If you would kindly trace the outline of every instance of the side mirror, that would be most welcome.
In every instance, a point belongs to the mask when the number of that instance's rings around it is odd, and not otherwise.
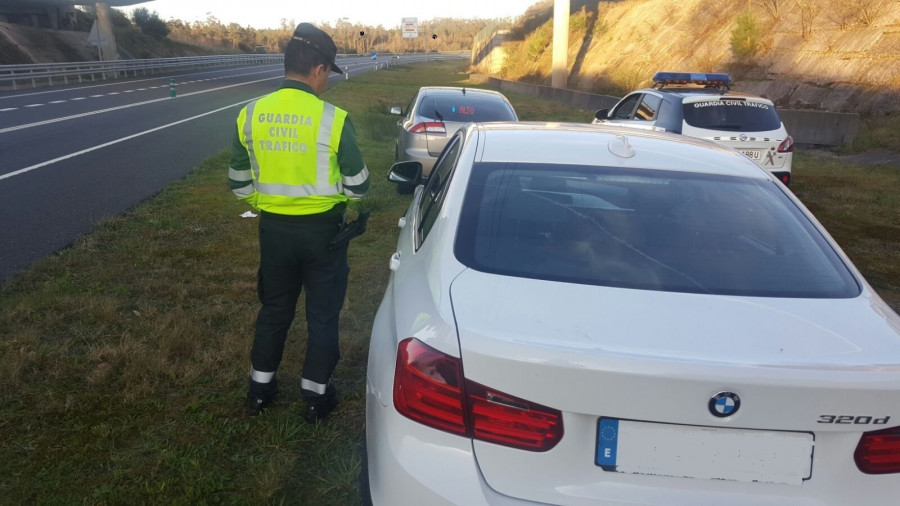
[[[609,109],[601,109],[596,112],[595,116],[597,120],[604,120],[608,119]]]
[[[402,108],[399,106],[395,106],[391,108],[390,113],[390,114],[395,115],[402,115]]]
[[[394,183],[416,186],[423,182],[422,174],[423,168],[421,162],[415,161],[396,162],[391,167],[388,176],[388,180]]]

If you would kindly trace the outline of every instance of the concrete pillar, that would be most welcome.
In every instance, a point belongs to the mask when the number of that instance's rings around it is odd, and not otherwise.
[[[101,3],[97,2],[95,6],[98,28],[101,39],[101,50],[102,60],[106,61],[118,59],[117,46],[113,30],[109,5],[106,3]]]
[[[568,50],[569,26],[570,0],[554,0],[553,44],[551,84],[552,88],[567,88],[568,66],[567,56]]]

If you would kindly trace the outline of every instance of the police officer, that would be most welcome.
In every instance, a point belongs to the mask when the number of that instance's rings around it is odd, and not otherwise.
[[[306,401],[305,419],[311,423],[321,421],[337,405],[337,392],[332,382],[332,375],[340,356],[338,341],[338,323],[346,292],[349,269],[347,262],[347,243],[336,247],[328,245],[343,223],[348,199],[358,199],[368,191],[369,175],[357,143],[355,130],[346,112],[318,98],[326,89],[330,72],[343,73],[335,62],[336,46],[328,34],[308,23],[300,23],[284,51],[285,79],[278,90],[249,104],[239,113],[229,172],[229,183],[233,192],[260,212],[259,230],[260,260],[257,283],[258,296],[262,305],[257,317],[251,356],[249,391],[245,406],[247,415],[255,416],[267,407],[278,392],[276,373],[282,358],[287,333],[293,320],[301,288],[306,290],[308,345],[302,373],[301,392]]]

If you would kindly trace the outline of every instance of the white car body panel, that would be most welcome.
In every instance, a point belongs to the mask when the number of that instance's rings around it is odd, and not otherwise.
[[[770,174],[742,155],[708,141],[673,135],[605,127],[523,124],[468,125],[463,152],[441,212],[421,249],[415,251],[416,204],[424,188],[418,187],[398,240],[399,267],[393,272],[372,330],[367,381],[367,451],[373,505],[459,504],[464,505],[590,504],[701,505],[708,504],[821,506],[850,504],[895,505],[900,494],[898,475],[865,475],[854,465],[853,454],[862,432],[900,425],[900,318],[875,294],[825,231],[821,231],[862,287],[860,295],[851,299],[799,299],[705,295],[584,285],[489,274],[470,269],[454,257],[453,244],[472,163],[478,161],[594,163],[607,166],[670,169],[775,180]],[[736,429],[767,434],[814,434],[812,476],[799,484],[745,482],[746,470],[734,471],[730,479],[704,479],[604,471],[595,464],[598,421],[602,417],[673,424],[687,434],[697,428]],[[547,452],[530,452],[445,433],[405,418],[393,406],[392,390],[398,343],[411,336],[444,354],[461,358],[466,379],[562,411],[565,434],[556,446]],[[713,417],[705,403],[723,389],[737,393],[744,402],[740,413],[724,418]],[[825,414],[891,417],[887,426],[818,424]],[[631,157],[611,156],[625,141],[635,152]],[[773,469],[773,481],[792,481]],[[815,219],[787,192],[817,227]]]

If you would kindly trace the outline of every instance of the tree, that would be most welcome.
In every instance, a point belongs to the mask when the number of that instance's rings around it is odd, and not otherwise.
[[[862,24],[869,27],[876,19],[880,17],[889,6],[887,1],[883,0],[857,0],[857,20]]]
[[[151,13],[145,7],[135,8],[132,14],[134,22],[142,32],[146,35],[158,38],[165,38],[170,32],[168,25],[161,19],[156,11]]]
[[[749,10],[740,14],[737,19],[737,25],[731,35],[731,42],[732,50],[737,60],[742,61],[748,61],[752,59],[762,46],[761,39],[762,31],[758,25],[755,18]]]
[[[812,0],[798,0],[797,7],[800,11],[801,31],[801,35],[804,40],[808,40],[812,37],[813,26],[820,12],[820,5],[816,2]]]
[[[779,0],[760,0],[760,2],[763,6],[768,14],[776,21],[780,20],[779,7]]]

